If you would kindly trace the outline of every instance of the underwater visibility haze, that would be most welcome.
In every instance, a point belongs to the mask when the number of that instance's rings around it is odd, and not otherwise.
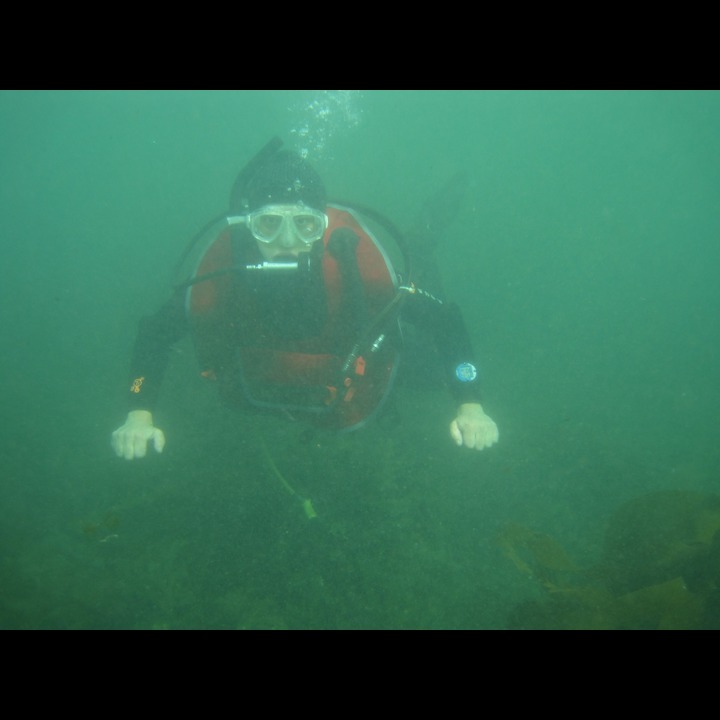
[[[0,310],[3,335],[0,536],[0,629],[715,629],[720,627],[720,447],[716,417],[720,396],[720,93],[713,91],[4,91],[0,94],[0,235],[4,255]],[[125,420],[126,376],[138,321],[158,308],[171,291],[175,265],[194,232],[225,209],[238,170],[275,134],[314,163],[332,198],[347,198],[376,209],[406,229],[425,211],[449,216],[434,252],[447,294],[460,305],[480,362],[485,410],[499,423],[499,443],[481,452],[455,447],[448,434],[454,402],[441,388],[399,385],[383,415],[363,430],[340,435],[313,431],[287,418],[243,414],[223,406],[199,372],[189,340],[175,346],[155,417],[168,439],[163,453],[128,462],[112,453],[109,434]],[[451,208],[426,203],[453,177],[463,177],[463,201]],[[422,373],[422,358],[408,358]]]

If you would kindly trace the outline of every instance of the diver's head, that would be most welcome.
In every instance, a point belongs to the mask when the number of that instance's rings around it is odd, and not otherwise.
[[[288,255],[296,257],[303,252],[308,252],[322,237],[328,224],[325,189],[321,178],[305,159],[288,150],[280,150],[270,157],[255,173],[248,182],[246,211],[248,220],[247,225],[256,240],[261,253],[266,260]]]

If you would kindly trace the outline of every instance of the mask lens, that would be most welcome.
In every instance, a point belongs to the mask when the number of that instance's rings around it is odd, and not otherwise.
[[[272,242],[277,236],[282,228],[283,220],[283,215],[268,212],[255,216],[251,223],[251,229],[252,233],[258,240],[268,243]]]
[[[312,242],[322,237],[325,228],[324,217],[319,214],[310,214],[304,213],[293,216],[293,220],[296,231],[299,237],[306,243]]]

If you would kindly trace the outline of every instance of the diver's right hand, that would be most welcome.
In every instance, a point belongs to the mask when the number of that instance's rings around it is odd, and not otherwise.
[[[165,443],[165,437],[163,431],[153,426],[152,414],[145,410],[134,410],[129,413],[124,424],[112,433],[111,442],[112,447],[118,457],[123,457],[128,460],[145,457],[147,450],[147,444],[151,439],[155,449],[159,454],[163,450]]]

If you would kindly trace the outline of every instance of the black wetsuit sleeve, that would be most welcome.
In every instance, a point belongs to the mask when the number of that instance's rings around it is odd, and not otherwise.
[[[442,301],[433,296],[419,290],[407,298],[403,312],[403,318],[426,330],[434,342],[442,367],[442,375],[447,388],[458,404],[481,402],[481,393],[478,379],[464,382],[457,378],[456,369],[461,363],[470,363],[477,366],[474,350],[460,309],[455,303]]]
[[[178,292],[153,315],[142,318],[139,324],[130,367],[128,410],[153,410],[157,402],[163,377],[167,367],[172,346],[187,334],[189,327],[185,312],[183,293]]]

